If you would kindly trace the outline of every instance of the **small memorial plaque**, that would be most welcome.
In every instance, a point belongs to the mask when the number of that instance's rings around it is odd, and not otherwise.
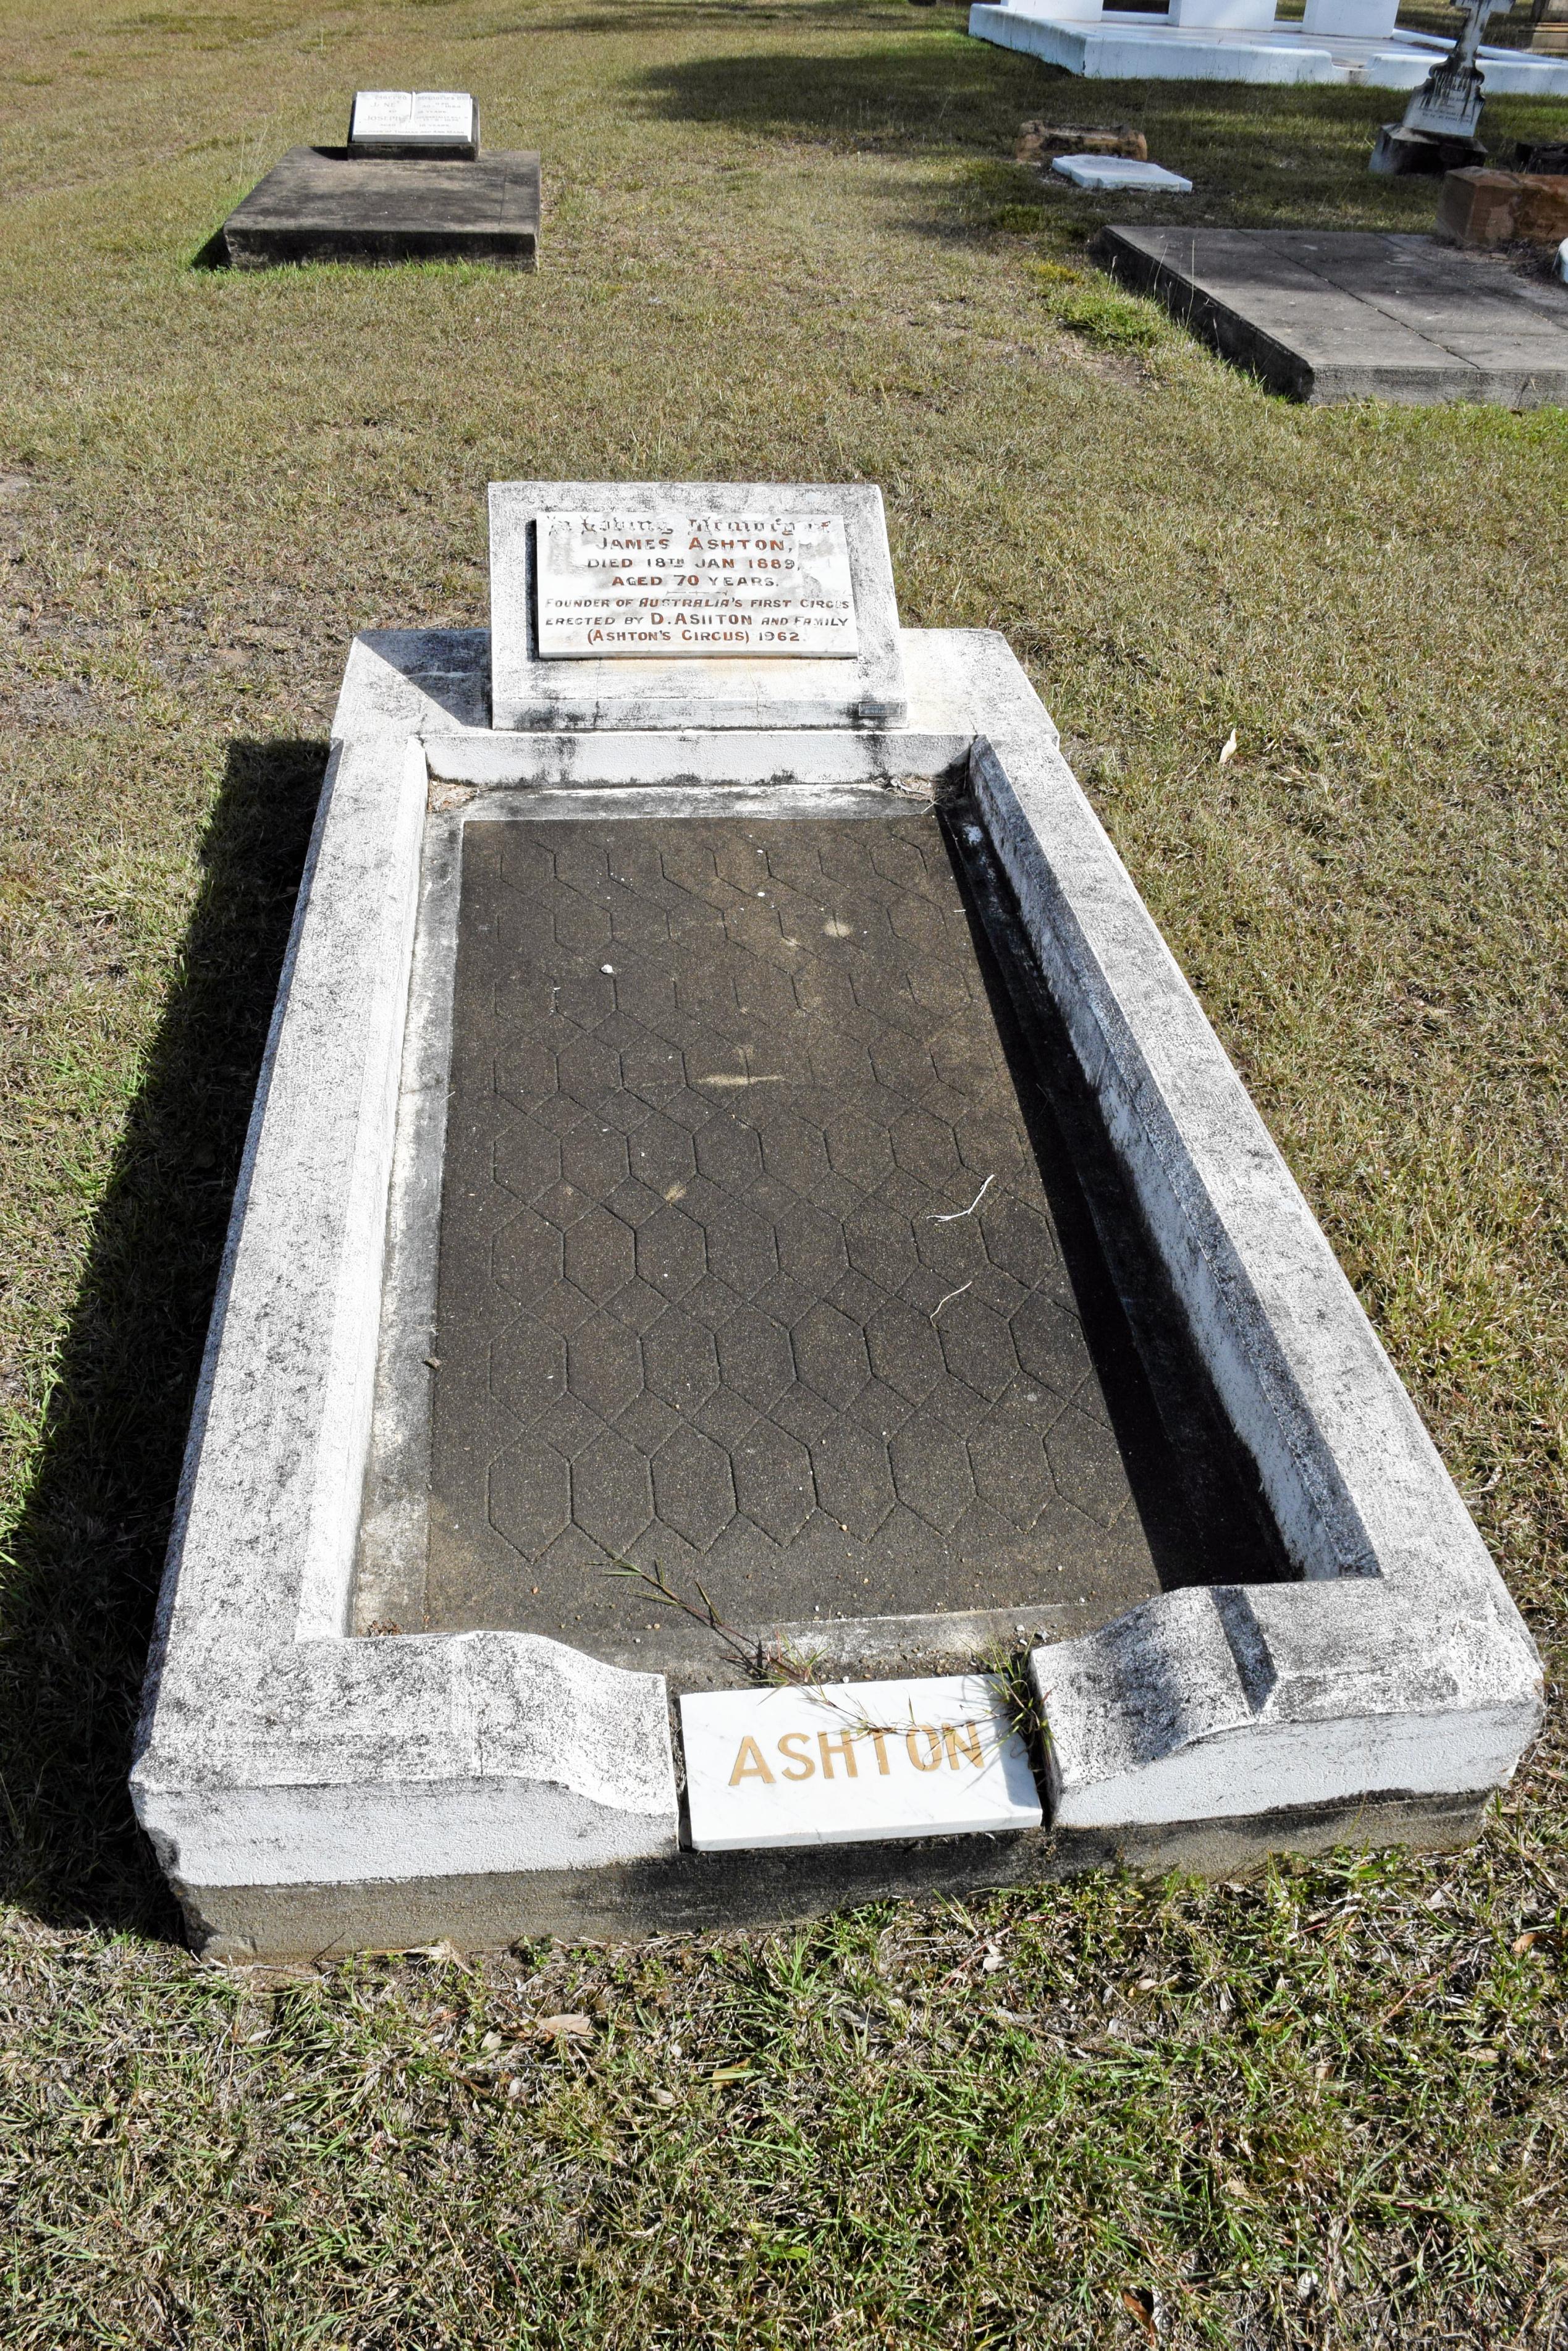
[[[689,1694],[680,1699],[692,1838],[699,1852],[797,1846],[1039,1828],[1043,1815],[1029,1758],[999,1685],[988,1676],[966,1676]]]
[[[807,656],[853,659],[860,650],[845,527],[841,515],[768,512],[760,505],[747,512],[545,511],[537,519],[538,652],[545,659]]]
[[[355,95],[348,140],[350,152],[381,154],[429,152],[473,157],[477,146],[477,112],[471,94],[452,91],[361,90]]]

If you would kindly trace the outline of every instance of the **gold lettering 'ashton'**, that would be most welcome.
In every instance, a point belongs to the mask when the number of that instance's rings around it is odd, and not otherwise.
[[[747,1778],[758,1778],[769,1786],[774,1784],[774,1776],[755,1738],[748,1735],[741,1740],[729,1785],[733,1788]]]
[[[809,1735],[804,1732],[792,1732],[781,1736],[778,1742],[779,1751],[789,1758],[783,1776],[789,1781],[803,1781],[815,1775],[816,1766],[808,1753],[800,1751]]]
[[[950,1769],[959,1771],[966,1761],[977,1771],[985,1768],[981,1724],[973,1720],[954,1724],[911,1724],[904,1733],[904,1743],[911,1764],[923,1773],[939,1770],[945,1758]],[[831,1782],[840,1776],[834,1765],[841,1765],[843,1776],[857,1780],[860,1774],[855,1747],[862,1738],[869,1739],[875,1752],[878,1776],[890,1776],[889,1740],[897,1735],[887,1727],[869,1725],[833,1735],[822,1729],[816,1733],[821,1775]],[[810,1733],[800,1730],[782,1734],[776,1741],[784,1780],[799,1783],[818,1776],[819,1763],[810,1753]],[[773,1787],[777,1776],[758,1740],[748,1733],[740,1740],[728,1783],[732,1789],[751,1779]]]

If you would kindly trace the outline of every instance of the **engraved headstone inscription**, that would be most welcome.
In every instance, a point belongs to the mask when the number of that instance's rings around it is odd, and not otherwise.
[[[860,649],[844,523],[840,515],[780,513],[759,507],[746,511],[547,512],[538,517],[538,650],[542,658],[752,656],[852,658]]]
[[[348,144],[350,156],[382,158],[432,156],[475,160],[478,152],[478,115],[474,99],[464,91],[366,90],[356,93],[351,112]]]
[[[895,593],[881,496],[872,484],[514,482],[491,485],[491,674],[493,722],[498,729],[593,726],[788,728],[900,724],[907,709]]]
[[[1040,1828],[1043,1813],[1028,1754],[999,1685],[982,1674],[684,1694],[680,1701],[692,1838],[697,1851],[721,1851]]]

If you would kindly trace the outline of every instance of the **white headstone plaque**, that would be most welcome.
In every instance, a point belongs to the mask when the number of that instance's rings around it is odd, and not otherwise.
[[[682,1695],[680,1704],[692,1837],[699,1852],[794,1846],[1039,1828],[1042,1809],[1023,1740],[1014,1729],[1004,1692],[989,1676],[967,1676]]]
[[[474,148],[477,138],[476,109],[471,94],[450,91],[361,90],[355,95],[350,121],[349,147],[390,147],[446,151]]]
[[[854,658],[860,650],[845,525],[840,514],[769,511],[760,504],[741,512],[547,510],[537,517],[537,650],[542,659],[770,657]]]

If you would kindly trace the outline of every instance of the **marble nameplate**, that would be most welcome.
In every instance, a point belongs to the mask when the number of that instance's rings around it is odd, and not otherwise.
[[[770,512],[759,507],[727,512],[544,512],[537,517],[537,643],[540,658],[823,657],[853,659],[859,649],[847,539],[840,515]]]
[[[900,726],[907,712],[900,631],[882,496],[873,484],[522,481],[490,485],[492,726],[498,729],[798,729]]]
[[[989,1676],[964,1676],[685,1694],[680,1702],[692,1839],[699,1852],[797,1846],[1039,1828],[1043,1813],[1024,1743],[1013,1728],[1006,1697]]]
[[[350,155],[392,156],[428,153],[471,158],[476,157],[478,136],[477,110],[471,94],[452,91],[361,90],[355,95],[348,140]]]

